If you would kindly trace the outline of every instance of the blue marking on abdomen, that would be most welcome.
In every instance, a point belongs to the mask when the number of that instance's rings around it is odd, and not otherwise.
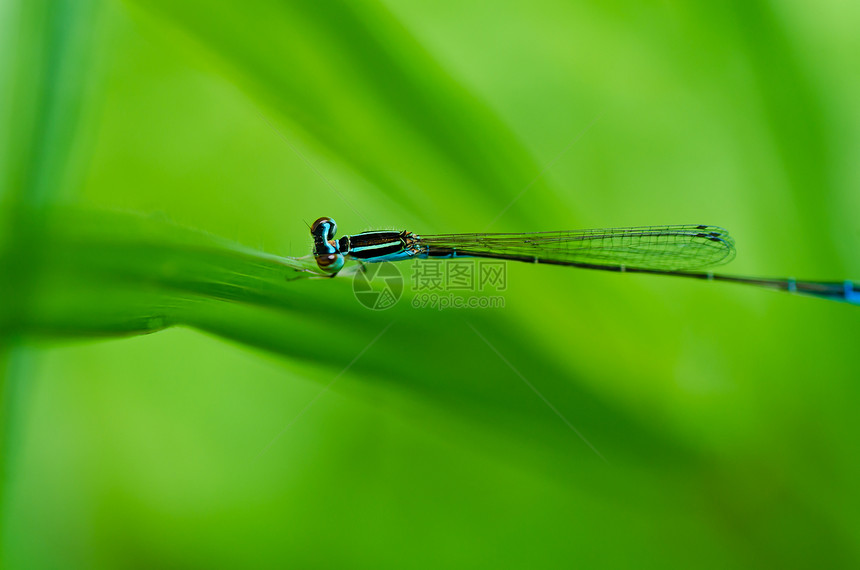
[[[845,294],[845,301],[855,304],[860,304],[860,291],[856,291],[854,288],[853,281],[848,280],[844,282]]]

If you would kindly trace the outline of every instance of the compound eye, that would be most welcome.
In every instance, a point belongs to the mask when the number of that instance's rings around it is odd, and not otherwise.
[[[328,273],[337,273],[344,265],[344,257],[340,254],[325,254],[316,256],[316,261],[321,270]]]
[[[321,237],[326,241],[334,239],[337,229],[336,223],[332,218],[326,217],[321,217],[314,222],[311,227],[311,234],[315,237]]]

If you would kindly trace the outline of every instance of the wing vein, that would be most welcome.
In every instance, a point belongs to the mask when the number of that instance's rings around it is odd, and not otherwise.
[[[695,269],[725,263],[732,259],[735,250],[733,240],[724,228],[702,225],[676,225],[528,233],[466,234],[452,234],[416,236],[420,245],[428,248],[457,250],[477,254],[502,254],[516,256],[531,256],[552,262],[593,264],[611,267],[623,266],[633,268],[678,271]]]

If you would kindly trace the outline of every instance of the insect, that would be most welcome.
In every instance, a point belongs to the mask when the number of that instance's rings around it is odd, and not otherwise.
[[[702,270],[729,262],[735,255],[734,241],[724,228],[706,225],[678,225],[520,233],[478,233],[421,235],[406,231],[386,230],[368,231],[335,239],[337,226],[333,218],[321,217],[312,224],[311,231],[314,241],[313,254],[320,270],[329,275],[335,275],[343,268],[347,257],[367,263],[400,261],[410,259],[486,258],[620,272],[642,273],[739,283],[853,303],[860,304],[860,290],[852,281],[834,282],[803,281],[792,278],[762,278],[725,275]]]

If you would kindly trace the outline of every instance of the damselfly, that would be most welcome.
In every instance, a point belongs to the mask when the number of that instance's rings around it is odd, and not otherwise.
[[[734,241],[723,228],[705,225],[680,225],[522,233],[493,233],[420,235],[405,231],[368,231],[335,239],[337,227],[333,219],[322,216],[310,227],[314,241],[313,254],[320,269],[327,274],[335,275],[342,269],[347,258],[368,262],[386,262],[411,259],[484,258],[567,266],[608,271],[653,274],[746,284],[860,304],[860,289],[850,281],[836,282],[803,281],[792,278],[759,278],[724,275],[701,270],[729,262],[735,255]]]

